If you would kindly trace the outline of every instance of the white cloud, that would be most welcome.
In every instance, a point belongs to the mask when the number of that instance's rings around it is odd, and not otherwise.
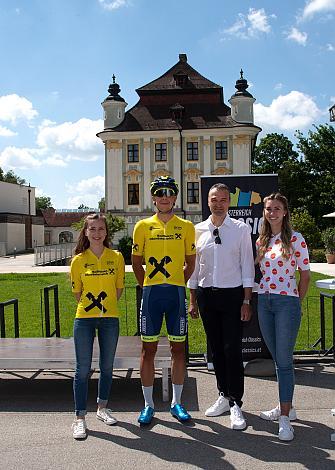
[[[331,96],[333,97],[330,97],[330,101],[333,103],[335,103],[335,96]]]
[[[326,50],[329,51],[334,51],[335,49],[335,48],[332,44],[328,43],[327,45],[326,43]]]
[[[279,82],[280,83],[275,84],[274,89],[277,90],[281,90],[283,87],[283,83]]]
[[[335,0],[309,0],[306,5],[304,9],[302,14],[302,18],[303,20],[312,18],[315,14],[328,12],[331,11],[335,11]]]
[[[249,8],[249,11],[247,15],[240,13],[238,14],[238,18],[234,24],[231,27],[224,30],[223,33],[241,38],[242,39],[247,39],[257,37],[262,34],[269,34],[271,31],[271,27],[268,21],[272,18],[276,18],[276,15],[267,15],[264,8],[257,10],[253,8]]]
[[[82,180],[77,183],[66,184],[66,189],[69,194],[76,194],[68,198],[67,207],[72,208],[77,208],[80,204],[84,204],[92,208],[98,208],[98,203],[103,196],[104,198],[105,188],[105,180],[103,176],[96,176],[86,179]]]
[[[260,103],[254,106],[255,122],[266,129],[279,129],[283,131],[293,131],[297,129],[301,130],[309,127],[320,117],[321,112],[314,101],[313,98],[308,95],[298,91],[292,91],[286,95],[281,95],[272,101],[271,106],[265,106]]]
[[[20,148],[9,146],[4,149],[0,154],[0,167],[7,169],[35,169],[41,166],[41,161],[37,156],[38,150],[31,149],[27,148]]]
[[[299,31],[297,28],[293,27],[292,27],[289,33],[287,33],[287,39],[293,40],[294,41],[303,46],[305,46],[307,41],[307,37],[308,37],[307,33]]]
[[[38,113],[33,107],[32,103],[28,99],[21,97],[15,94],[0,96],[0,121],[10,122],[13,126],[20,120],[29,121],[33,120],[38,114]]]
[[[0,166],[12,169],[31,169],[38,168],[42,166],[63,167],[67,167],[71,160],[91,161],[95,161],[103,156],[103,146],[100,140],[96,137],[96,133],[103,128],[103,120],[92,120],[83,118],[75,122],[66,122],[58,125],[50,120],[44,120],[38,129],[37,142],[36,148],[20,148],[12,146],[6,147],[0,154]]]
[[[0,136],[3,137],[9,137],[17,135],[18,134],[5,127],[1,126],[0,127]]]
[[[95,134],[103,129],[103,120],[93,120],[82,118],[75,122],[67,122],[57,125],[49,121],[44,121],[39,128],[39,132],[37,138],[37,142],[40,147],[46,149],[51,153],[56,152],[65,160],[76,160],[93,161],[98,159],[102,154],[102,144]]]
[[[127,0],[99,0],[99,2],[104,9],[109,10],[109,11],[118,9],[129,5],[129,1]]]

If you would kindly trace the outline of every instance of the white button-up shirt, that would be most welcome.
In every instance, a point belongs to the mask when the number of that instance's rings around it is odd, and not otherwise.
[[[243,287],[253,287],[255,273],[250,228],[243,222],[233,219],[226,215],[224,221],[220,227],[214,226],[211,221],[211,217],[195,226],[196,236],[196,249],[197,253],[195,269],[188,283],[188,288],[195,289],[199,286],[204,287],[231,288],[243,285]],[[216,244],[213,232],[217,227],[222,244]]]

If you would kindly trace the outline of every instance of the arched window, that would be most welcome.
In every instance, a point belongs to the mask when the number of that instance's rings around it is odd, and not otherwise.
[[[69,231],[64,231],[59,234],[59,243],[68,243],[73,242],[73,233]]]

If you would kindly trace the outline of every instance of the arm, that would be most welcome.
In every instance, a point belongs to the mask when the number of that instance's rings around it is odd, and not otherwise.
[[[250,303],[249,305],[243,303],[241,309],[241,320],[244,321],[249,321],[252,315],[252,308]],[[244,299],[247,300],[251,301],[252,297],[252,288],[248,287],[245,287],[244,290]]]
[[[302,302],[307,292],[310,281],[310,270],[307,270],[303,271],[299,271],[300,277],[298,284],[298,289],[300,301]]]
[[[190,315],[193,319],[195,319],[199,317],[199,312],[196,297],[196,289],[190,289],[190,300],[189,307],[188,311]]]
[[[195,254],[193,255],[186,255],[185,258],[184,274],[185,284],[189,280],[194,270],[195,266],[196,255]]]
[[[138,284],[142,287],[143,287],[143,285],[145,273],[144,269],[142,265],[142,260],[143,260],[142,256],[140,256],[132,255],[132,263],[133,271],[137,280]]]
[[[77,303],[79,303],[82,293],[83,292],[74,292],[75,300],[76,298]]]
[[[119,300],[122,294],[123,290],[123,288],[117,288],[116,290],[117,296],[117,300]]]

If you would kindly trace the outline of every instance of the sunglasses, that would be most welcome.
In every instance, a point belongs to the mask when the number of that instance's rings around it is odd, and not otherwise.
[[[215,244],[220,244],[221,246],[222,241],[221,243],[221,239],[219,235],[219,231],[218,228],[215,228],[213,232],[213,236],[215,237]]]
[[[175,196],[175,192],[171,189],[167,188],[163,188],[155,191],[154,196],[161,197],[167,196],[165,197]]]

